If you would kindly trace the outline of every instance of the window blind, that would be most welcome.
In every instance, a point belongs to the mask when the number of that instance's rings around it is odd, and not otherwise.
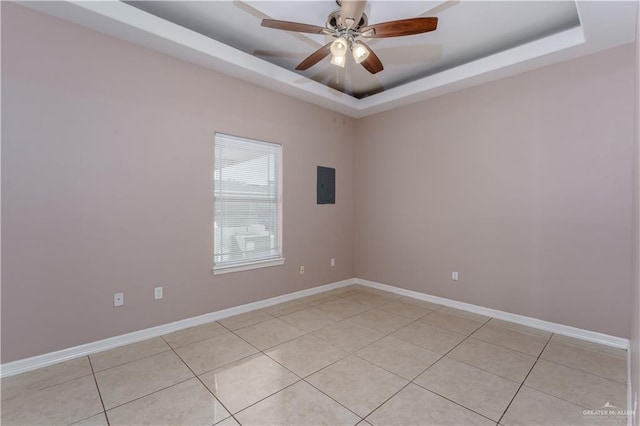
[[[215,167],[214,180],[214,267],[234,266],[280,258],[281,254],[281,212],[280,191],[281,145],[252,140],[216,133],[214,156]]]

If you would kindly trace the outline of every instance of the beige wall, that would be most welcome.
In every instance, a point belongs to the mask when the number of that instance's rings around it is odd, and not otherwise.
[[[588,57],[552,66],[359,120],[356,165],[356,276],[434,295],[627,338],[631,311],[631,227],[632,161],[634,126],[634,46],[628,45]],[[461,273],[459,282],[450,281],[452,270]]]
[[[353,277],[353,203],[354,121],[334,113],[12,4],[2,1],[2,363],[254,301]],[[282,143],[284,159],[284,266],[212,277],[212,214],[213,138],[216,131]],[[337,168],[337,205],[315,205],[315,176],[317,164]],[[125,291],[125,307],[114,309],[112,299],[115,291]],[[164,300],[153,301],[153,287],[164,285]],[[306,275],[298,275],[299,265],[306,266]],[[337,266],[330,268],[329,258],[336,257]]]

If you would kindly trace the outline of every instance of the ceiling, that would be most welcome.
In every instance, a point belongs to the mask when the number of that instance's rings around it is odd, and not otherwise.
[[[434,32],[412,36],[367,41],[383,62],[385,70],[373,76],[349,57],[345,69],[330,64],[329,57],[305,72],[295,71],[296,65],[314,51],[333,39],[328,35],[305,34],[270,29],[259,26],[262,18],[272,18],[324,26],[328,15],[338,7],[334,0],[325,0],[300,3],[255,1],[215,2],[183,1],[133,1],[128,4],[217,40],[242,51],[358,98],[362,98],[510,48],[581,25],[574,1],[504,2],[466,2],[452,1],[444,2],[390,1],[369,0],[365,12],[371,23],[421,16],[438,16],[439,28]],[[298,84],[303,84],[307,79],[300,79]]]
[[[259,24],[264,17],[324,26],[328,15],[338,7],[334,0],[298,1],[125,1],[82,1],[22,2],[27,6],[257,84],[356,117],[361,117],[413,102],[634,41],[636,1],[471,1],[467,0],[425,1],[369,0],[365,10],[370,24],[420,16],[435,16],[439,17],[438,30],[429,33],[388,39],[372,39],[368,43],[381,59],[385,69],[373,76],[350,58],[345,69],[330,64],[328,57],[306,71],[295,71],[296,64],[330,40],[330,36],[298,33],[264,28]]]

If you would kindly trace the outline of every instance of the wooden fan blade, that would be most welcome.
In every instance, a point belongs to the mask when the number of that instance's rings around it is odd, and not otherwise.
[[[283,30],[297,32],[316,34],[322,34],[325,32],[325,28],[313,25],[306,24],[294,22],[285,21],[270,19],[263,19],[261,25],[264,27]]]
[[[378,72],[382,71],[384,68],[382,63],[378,57],[372,49],[367,45],[364,42],[360,41],[369,51],[369,55],[361,64],[364,68],[372,74],[376,74]]]
[[[340,24],[348,28],[351,28],[358,24],[361,18],[363,13],[366,6],[366,0],[342,0],[341,7],[340,18]]]
[[[434,31],[437,27],[438,18],[434,17],[424,17],[420,18],[413,18],[386,22],[372,25],[361,28],[360,31],[365,37],[378,38],[394,37],[412,35]],[[364,35],[364,33],[372,29],[374,30],[371,35]]]
[[[249,5],[243,1],[239,0],[233,0],[233,5],[247,13],[261,20],[264,19],[272,19],[271,17]],[[317,43],[310,38],[301,34],[296,33],[288,32],[289,35],[310,46],[316,50],[321,44]]]
[[[332,43],[331,41],[314,52],[302,61],[295,69],[303,71],[311,67],[323,59],[330,54],[330,47]]]

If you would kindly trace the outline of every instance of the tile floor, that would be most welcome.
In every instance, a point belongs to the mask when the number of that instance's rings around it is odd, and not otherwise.
[[[626,352],[462,311],[359,286],[350,286],[259,310],[3,379],[1,424],[6,425],[179,425],[468,425],[540,425],[627,424],[625,415],[596,415],[586,410],[597,410],[608,404],[626,410]]]

